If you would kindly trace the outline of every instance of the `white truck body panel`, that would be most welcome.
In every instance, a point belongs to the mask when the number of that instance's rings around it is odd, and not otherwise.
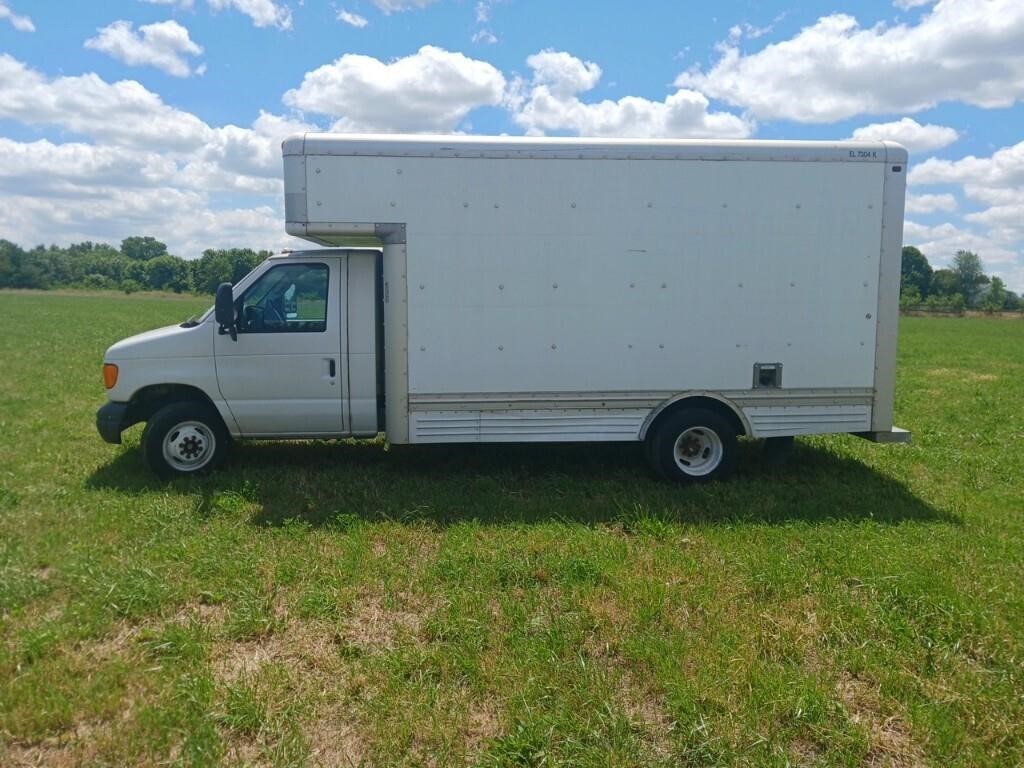
[[[642,439],[659,409],[692,394],[727,403],[752,437],[837,432],[891,432],[906,151],[891,143],[612,141],[455,137],[295,136],[284,143],[287,231],[324,245],[360,245],[376,235],[384,247],[387,431],[392,442]],[[756,386],[755,365],[781,365],[781,386]]]

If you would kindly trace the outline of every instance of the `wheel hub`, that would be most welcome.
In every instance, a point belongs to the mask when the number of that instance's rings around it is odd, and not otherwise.
[[[721,438],[714,430],[701,426],[695,426],[687,429],[680,434],[674,445],[673,456],[678,468],[687,475],[696,476],[703,476],[712,473],[720,464],[724,455],[724,448]]]
[[[185,459],[194,459],[202,452],[203,446],[202,440],[196,436],[190,435],[179,442],[179,452]]]
[[[214,435],[207,425],[198,421],[188,421],[179,424],[168,430],[163,442],[163,454],[167,463],[181,471],[195,471],[206,465],[213,457],[216,445]]]

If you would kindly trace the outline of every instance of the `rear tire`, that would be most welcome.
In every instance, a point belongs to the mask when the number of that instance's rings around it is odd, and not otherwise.
[[[737,461],[737,436],[733,427],[726,418],[712,411],[694,408],[679,411],[670,415],[657,425],[650,439],[650,457],[655,469],[666,479],[680,484],[701,483],[728,478],[735,470]]]
[[[195,402],[179,402],[167,405],[155,412],[148,421],[142,437],[142,447],[145,460],[156,474],[164,479],[205,473],[219,466],[226,457],[230,437],[219,415],[208,406]]]

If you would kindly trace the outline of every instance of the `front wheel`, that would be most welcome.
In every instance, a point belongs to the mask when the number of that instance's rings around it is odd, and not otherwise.
[[[219,465],[226,455],[229,440],[229,436],[219,415],[207,406],[191,402],[169,404],[150,416],[142,438],[143,454],[150,467],[161,477],[166,479],[208,471]]]
[[[650,457],[654,466],[666,479],[682,484],[706,482],[718,479],[725,479],[734,472],[737,461],[737,435],[729,421],[718,414],[708,410],[694,408],[679,411],[671,415],[658,425],[650,438]]]

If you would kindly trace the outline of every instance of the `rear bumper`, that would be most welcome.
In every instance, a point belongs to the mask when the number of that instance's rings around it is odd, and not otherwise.
[[[120,444],[122,431],[136,422],[129,417],[129,407],[127,403],[109,402],[98,409],[96,416],[97,429],[100,435],[107,443]]]
[[[912,434],[910,431],[897,427],[893,427],[890,431],[874,431],[854,433],[856,436],[878,443],[911,443]]]

